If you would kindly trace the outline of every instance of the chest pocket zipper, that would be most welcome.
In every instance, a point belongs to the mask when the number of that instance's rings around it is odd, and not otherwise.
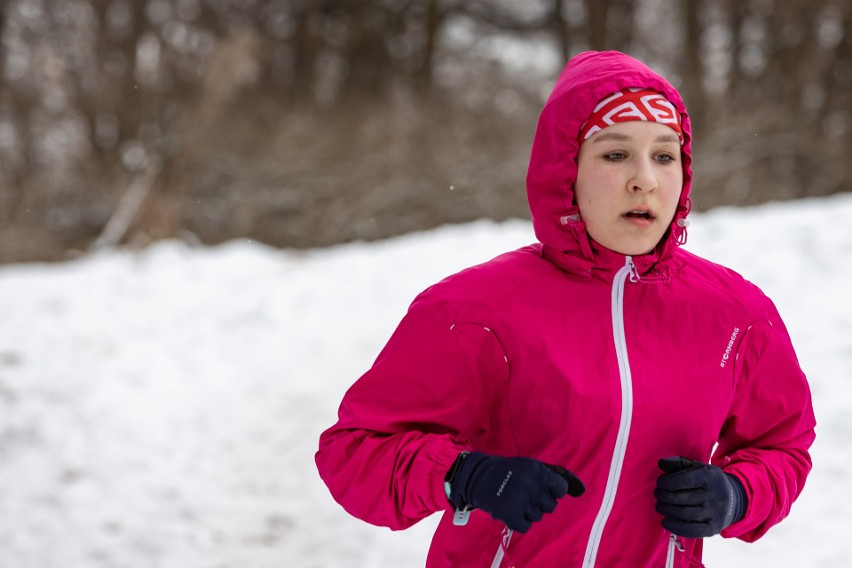
[[[682,547],[678,541],[676,535],[672,534],[670,536],[667,553],[666,560],[665,568],[674,568],[674,560],[675,552],[676,548],[681,549]]]
[[[689,567],[705,568],[707,567],[691,554],[687,552],[685,547],[675,534],[671,533],[668,548],[666,564],[666,568],[673,568],[676,554],[678,552],[682,553],[685,557]]]

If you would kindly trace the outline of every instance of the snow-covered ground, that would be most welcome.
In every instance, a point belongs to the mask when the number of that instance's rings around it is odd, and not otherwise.
[[[529,224],[519,221],[500,224],[477,222],[371,244],[355,244],[304,253],[277,250],[245,241],[209,249],[164,242],[142,252],[109,252],[61,264],[0,267],[0,568],[140,568],[421,567],[436,517],[400,534],[352,520],[333,502],[316,474],[312,458],[319,433],[333,422],[342,392],[368,367],[417,292],[447,274],[533,240]],[[832,567],[852,565],[852,522],[849,517],[852,447],[852,196],[844,196],[693,215],[688,248],[743,272],[774,298],[790,329],[803,366],[811,380],[819,424],[814,471],[790,518],[753,545],[715,538],[707,542],[707,567]]]

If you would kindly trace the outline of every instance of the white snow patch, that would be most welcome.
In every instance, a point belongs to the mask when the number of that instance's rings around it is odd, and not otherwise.
[[[238,241],[214,248],[192,248],[176,242],[161,243],[143,252],[108,252],[62,264],[11,265],[0,268],[0,503],[0,567],[129,568],[417,567],[423,565],[436,516],[405,532],[394,533],[356,521],[334,503],[316,473],[313,457],[319,434],[334,421],[338,404],[347,387],[369,366],[417,292],[446,275],[535,240],[528,222],[496,223],[482,221],[371,244],[359,243],[300,254]],[[707,567],[796,566],[837,566],[849,564],[851,525],[843,506],[852,467],[852,305],[852,230],[852,195],[693,215],[687,248],[744,273],[774,299],[785,319],[812,385],[819,426],[813,453],[816,468],[790,517],[755,545],[714,538],[705,543]]]

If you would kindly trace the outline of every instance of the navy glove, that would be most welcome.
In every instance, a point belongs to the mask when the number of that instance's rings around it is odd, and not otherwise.
[[[469,508],[480,509],[490,514],[494,519],[502,521],[511,529],[518,532],[527,532],[533,523],[541,520],[544,514],[556,510],[557,500],[568,494],[574,497],[582,495],[585,490],[583,483],[573,474],[561,467],[548,464],[532,458],[515,457],[509,458],[490,456],[477,451],[462,455],[447,477],[450,484],[449,499],[458,510]]]
[[[718,467],[682,457],[673,457],[660,460],[658,464],[664,473],[658,479],[654,494],[657,500],[656,510],[665,517],[662,522],[663,527],[676,535],[688,538],[702,538],[717,534],[730,525],[742,519],[745,513],[747,501],[743,487],[739,480]]]

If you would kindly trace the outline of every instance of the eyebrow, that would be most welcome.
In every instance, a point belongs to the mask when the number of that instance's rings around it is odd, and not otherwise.
[[[613,132],[603,132],[593,138],[593,143],[610,140],[619,141],[631,141],[632,139],[629,135]],[[679,143],[679,139],[675,134],[667,135],[661,135],[656,138],[655,142],[670,142]]]

